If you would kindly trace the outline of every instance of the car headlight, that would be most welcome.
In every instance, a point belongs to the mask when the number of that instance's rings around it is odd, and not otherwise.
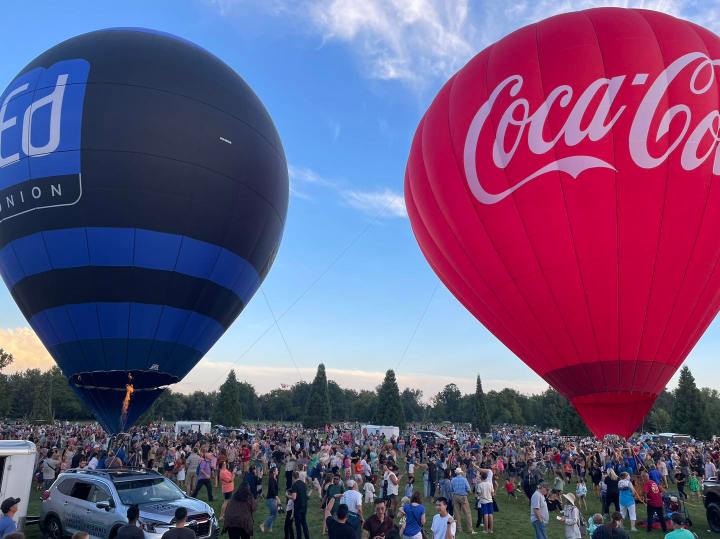
[[[156,533],[161,534],[168,530],[171,526],[169,524],[161,522],[150,520],[142,520],[141,523],[141,528],[149,533]]]

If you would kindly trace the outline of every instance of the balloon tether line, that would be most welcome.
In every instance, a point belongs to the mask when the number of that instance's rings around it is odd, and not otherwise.
[[[274,327],[276,323],[284,317],[295,305],[301,301],[304,297],[332,268],[368,230],[373,225],[369,222],[352,241],[344,247],[334,259],[330,263],[305,289],[276,319],[274,323],[267,327],[248,347],[240,356],[231,362],[231,365],[235,365],[246,356],[255,345]],[[229,372],[218,377],[213,385],[216,386],[221,379],[227,376]]]
[[[292,352],[285,337],[283,332],[280,327],[277,319],[273,310],[271,306],[268,297],[261,286],[260,290],[274,321],[274,324],[277,329],[279,333],[290,358],[294,365],[296,369],[301,380],[305,382],[305,380],[299,368]]]
[[[441,282],[438,280],[435,285],[431,294],[426,304],[404,349],[395,367],[396,371],[405,358],[410,347],[413,342],[421,324],[425,317],[437,291]]]

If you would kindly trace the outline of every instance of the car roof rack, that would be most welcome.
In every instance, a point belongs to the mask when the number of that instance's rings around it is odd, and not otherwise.
[[[101,469],[75,468],[66,470],[62,473],[69,473],[83,475],[89,475],[102,477],[106,477],[112,480],[119,479],[124,479],[130,476],[161,476],[157,471],[150,469],[139,467],[119,467],[121,468]]]

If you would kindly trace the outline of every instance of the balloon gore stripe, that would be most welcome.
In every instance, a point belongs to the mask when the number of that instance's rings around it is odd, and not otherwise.
[[[54,270],[92,266],[130,267],[169,271],[207,280],[233,291],[245,304],[249,301],[256,290],[259,279],[258,272],[248,261],[225,248],[185,236],[143,229],[121,228],[88,227],[53,230],[36,233],[14,240],[0,250],[0,273],[8,288],[13,289],[17,283],[30,276]]]

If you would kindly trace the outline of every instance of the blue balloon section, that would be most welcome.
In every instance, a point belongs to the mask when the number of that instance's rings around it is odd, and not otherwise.
[[[0,98],[0,273],[25,317],[70,380],[71,385],[111,433],[130,427],[167,386],[182,379],[201,359],[247,305],[268,272],[279,247],[287,211],[288,193],[287,167],[280,139],[263,105],[242,79],[215,56],[183,39],[153,31],[123,28],[93,32],[68,40],[36,58],[10,84]],[[133,387],[127,412],[121,412],[129,384]]]

